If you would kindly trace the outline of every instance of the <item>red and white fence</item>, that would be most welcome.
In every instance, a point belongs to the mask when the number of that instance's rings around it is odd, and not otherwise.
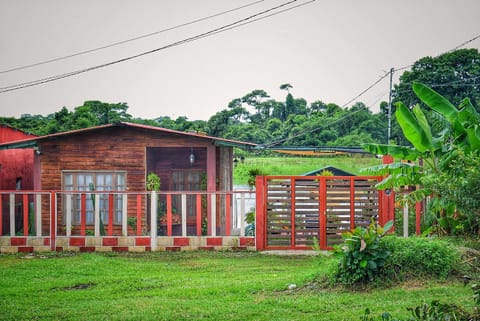
[[[137,251],[199,249],[220,249],[232,247],[254,248],[254,238],[245,236],[245,216],[248,209],[247,202],[255,194],[250,191],[204,192],[132,192],[70,191],[0,191],[0,252],[23,252],[61,250],[86,251]]]

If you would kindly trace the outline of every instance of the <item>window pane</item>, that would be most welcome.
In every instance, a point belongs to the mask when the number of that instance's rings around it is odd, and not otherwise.
[[[117,173],[117,190],[124,190],[125,188],[125,178],[124,174],[119,173],[118,175]]]

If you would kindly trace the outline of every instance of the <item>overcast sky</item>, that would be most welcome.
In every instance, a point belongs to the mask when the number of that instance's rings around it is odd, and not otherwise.
[[[160,51],[118,64],[32,87],[0,93],[0,115],[18,117],[22,114],[51,114],[65,106],[70,110],[88,100],[99,100],[112,103],[125,102],[129,107],[128,112],[135,117],[152,119],[161,116],[186,116],[189,120],[206,119],[226,107],[230,101],[255,89],[263,89],[273,98],[281,100],[286,96],[278,87],[285,82],[291,84],[294,97],[303,97],[310,103],[317,100],[343,105],[385,74],[392,67],[399,68],[413,63],[421,57],[441,54],[480,34],[480,0],[318,0],[311,3],[274,16],[208,37]],[[0,88],[96,66],[159,48],[234,22],[289,1],[285,0],[265,0],[237,11],[106,49],[47,64],[10,72],[3,71],[100,47],[162,30],[256,2],[252,0],[45,0],[0,0]],[[376,112],[380,100],[388,100],[388,76],[360,99]],[[464,48],[480,48],[480,39],[475,39]],[[299,0],[285,9],[308,0]]]

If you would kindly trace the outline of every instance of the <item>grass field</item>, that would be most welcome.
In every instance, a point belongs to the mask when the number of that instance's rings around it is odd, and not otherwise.
[[[253,168],[258,168],[268,175],[300,175],[321,168],[328,166],[333,166],[353,174],[360,174],[360,170],[371,166],[381,164],[383,160],[371,157],[353,157],[340,156],[336,157],[246,157],[244,162],[236,165],[233,175],[235,184],[246,184],[248,177],[248,171]]]
[[[168,253],[163,252],[146,254],[48,254],[44,257],[23,258],[19,255],[0,255],[0,320],[358,320],[367,306],[378,315],[384,311],[388,311],[397,317],[408,316],[407,308],[436,299],[448,302],[471,306],[471,290],[456,281],[425,281],[384,289],[376,289],[365,292],[355,292],[338,289],[328,289],[312,286],[315,276],[326,272],[335,263],[330,257],[284,257],[245,252],[212,252]],[[289,284],[296,284],[297,288],[293,290],[288,289]]]

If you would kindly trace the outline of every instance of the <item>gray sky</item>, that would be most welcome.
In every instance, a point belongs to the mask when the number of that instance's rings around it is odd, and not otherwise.
[[[291,83],[293,97],[303,97],[310,103],[316,100],[343,105],[385,74],[392,67],[398,68],[408,65],[425,56],[437,56],[480,34],[480,0],[318,0],[310,4],[238,28],[122,63],[41,85],[0,94],[0,115],[18,117],[22,114],[49,114],[66,107],[70,110],[88,100],[99,100],[112,103],[125,102],[129,105],[129,113],[136,117],[146,118],[187,116],[189,120],[206,119],[228,106],[228,102],[255,89],[263,89],[273,98],[280,100],[286,96],[278,87],[284,83]],[[0,71],[35,63],[103,46],[185,23],[254,2],[256,0],[76,0],[0,0]],[[102,64],[158,48],[222,26],[283,3],[289,0],[265,0],[247,8],[194,24],[103,50],[31,68],[0,74],[0,88]],[[376,112],[380,100],[388,100],[388,77],[359,99]],[[479,38],[464,47],[480,48]],[[297,5],[308,0],[297,0]]]

